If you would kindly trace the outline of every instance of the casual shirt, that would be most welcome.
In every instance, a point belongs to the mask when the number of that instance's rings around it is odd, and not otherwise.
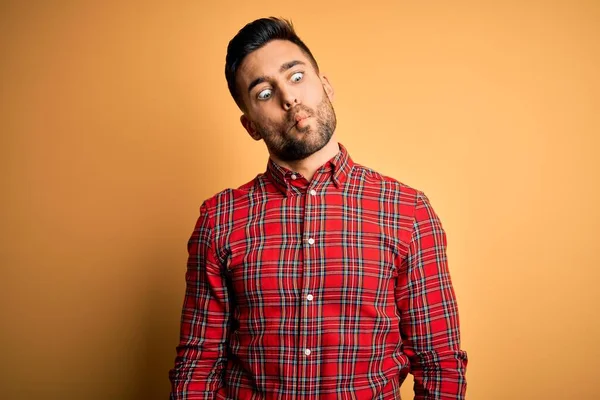
[[[269,159],[266,171],[239,188],[222,191],[202,204],[198,221],[188,243],[189,256],[186,275],[186,289],[182,313],[180,341],[174,368],[169,372],[172,400],[213,399],[400,399],[400,386],[409,372],[414,375],[415,399],[465,399],[467,354],[460,347],[458,310],[447,264],[445,232],[428,199],[422,192],[353,162],[344,146],[340,144],[338,154],[318,169],[310,181]]]

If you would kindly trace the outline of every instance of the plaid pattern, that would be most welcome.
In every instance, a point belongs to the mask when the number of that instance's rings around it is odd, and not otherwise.
[[[446,239],[441,223],[424,194],[352,161],[341,143],[340,152],[316,172],[311,182],[269,160],[266,172],[236,190],[225,190],[202,204],[198,221],[188,244],[189,253],[180,337],[174,368],[169,373],[172,386],[171,399],[400,399],[399,387],[409,371],[415,378],[415,399],[464,399],[467,356],[460,348],[457,307],[446,260]]]

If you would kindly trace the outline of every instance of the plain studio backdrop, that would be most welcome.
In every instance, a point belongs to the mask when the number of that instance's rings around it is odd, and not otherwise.
[[[239,112],[228,93],[223,71],[227,43],[246,22],[269,15],[291,18],[335,88],[339,138],[355,160],[427,193],[448,234],[449,264],[459,303],[463,348],[469,353],[468,400],[598,399],[600,395],[599,253],[600,5],[597,1],[484,2],[408,1],[343,2],[310,0],[301,2],[251,1],[120,2],[4,1],[0,3],[1,253],[0,397],[4,399],[166,399],[169,393],[168,370],[173,366],[184,290],[186,247],[202,201],[226,187],[238,187],[265,169],[268,155],[263,142],[254,142],[239,124]],[[410,379],[402,388],[403,399],[412,399]]]

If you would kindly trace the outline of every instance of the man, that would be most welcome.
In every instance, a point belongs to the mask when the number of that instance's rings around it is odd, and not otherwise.
[[[315,59],[287,21],[271,18],[250,22],[229,42],[225,71],[230,93],[242,111],[241,123],[254,140],[264,140],[270,155],[265,173],[237,189],[222,191],[202,204],[198,221],[190,240],[180,340],[174,368],[170,372],[173,399],[400,399],[400,385],[410,371],[414,376],[415,399],[463,399],[466,391],[465,371],[468,357],[460,348],[458,312],[446,260],[446,239],[441,223],[424,194],[354,162],[335,136],[336,118],[331,102],[335,93],[327,77],[321,73]]]

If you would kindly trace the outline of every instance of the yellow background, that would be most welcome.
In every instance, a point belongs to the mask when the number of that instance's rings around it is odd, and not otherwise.
[[[237,187],[264,170],[268,156],[263,143],[251,140],[239,123],[239,113],[227,90],[223,70],[227,43],[245,23],[262,16],[290,17],[335,87],[339,138],[355,160],[427,193],[448,234],[450,267],[460,307],[463,347],[469,353],[468,399],[592,399],[600,397],[600,326],[598,320],[599,220],[600,4],[595,1],[495,2],[403,1],[333,2],[316,0],[299,2],[121,2],[13,1],[0,3],[0,113],[2,190],[0,254],[1,262],[0,398],[9,399],[165,399],[169,391],[167,371],[173,365],[184,286],[186,247],[202,200],[227,187]],[[405,399],[412,398],[408,381],[402,391]]]

